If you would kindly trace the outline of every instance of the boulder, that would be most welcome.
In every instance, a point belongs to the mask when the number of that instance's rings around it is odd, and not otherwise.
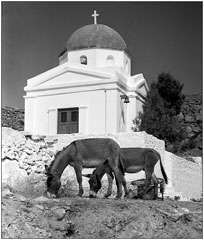
[[[5,188],[2,192],[2,197],[6,197],[11,196],[14,194],[7,188]]]
[[[11,128],[6,127],[2,127],[2,145],[5,146],[17,146],[24,145],[26,141],[26,139],[23,133],[16,130],[14,130]]]
[[[201,133],[202,131],[202,129],[201,128],[197,126],[193,126],[192,129],[193,132],[197,133]]]
[[[66,213],[66,210],[63,208],[56,208],[58,209],[53,209],[52,211],[53,215],[58,219],[56,220],[62,220],[64,217]]]
[[[19,189],[18,188],[19,186],[26,181],[27,175],[26,171],[23,169],[19,168],[19,165],[17,161],[11,161],[7,159],[3,161],[2,162],[2,184],[4,184],[13,188]]]
[[[33,200],[36,202],[45,202],[50,201],[50,199],[46,197],[42,196],[38,197]]]
[[[10,148],[6,153],[4,158],[8,158],[8,159],[12,160],[16,159],[15,156],[14,150],[13,152]]]
[[[189,115],[185,115],[185,122],[188,123],[193,123],[194,121],[194,117]]]
[[[67,225],[68,224],[64,223],[54,220],[50,219],[52,220],[48,220],[49,225],[52,229],[57,230],[63,231],[67,230]]]

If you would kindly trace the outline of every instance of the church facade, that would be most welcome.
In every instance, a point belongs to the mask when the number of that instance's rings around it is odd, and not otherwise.
[[[59,57],[59,66],[45,72],[37,76],[27,80],[27,85],[24,89],[26,93],[25,97],[25,130],[35,134],[51,135],[75,133],[98,133],[121,132],[130,132],[133,125],[132,121],[142,109],[148,89],[148,85],[142,74],[131,76],[131,59],[127,53],[127,46],[121,35],[108,26],[96,23],[84,26],[75,31],[68,40],[66,44],[66,50],[61,53]]]

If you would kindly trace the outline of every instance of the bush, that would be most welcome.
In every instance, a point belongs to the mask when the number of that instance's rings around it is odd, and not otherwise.
[[[135,131],[145,131],[149,134],[153,135],[156,137],[165,141],[166,146],[171,146],[172,151],[176,152],[180,150],[180,144],[186,136],[186,132],[185,127],[179,120],[177,116],[180,113],[182,104],[183,104],[185,97],[182,93],[183,85],[178,82],[170,73],[161,73],[158,77],[157,83],[153,82],[147,95],[145,103],[143,106],[143,111],[133,122],[134,126],[132,129]]]

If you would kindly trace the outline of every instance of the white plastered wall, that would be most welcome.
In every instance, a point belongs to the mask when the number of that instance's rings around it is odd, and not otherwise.
[[[57,134],[57,110],[61,108],[70,108],[79,107],[79,132],[82,133],[90,132],[88,133],[99,132],[105,132],[105,126],[104,122],[105,116],[105,97],[104,90],[97,90],[99,91],[81,92],[63,94],[59,94],[43,96],[39,96],[36,98],[26,98],[25,102],[28,110],[25,115],[26,122],[29,123],[26,127],[25,131],[29,131],[35,134],[53,135]],[[32,110],[35,102],[35,111]]]
[[[111,67],[121,67],[125,70],[130,74],[131,68],[131,63],[130,59],[126,53],[125,55],[125,52],[117,50],[103,49],[81,49],[83,50],[72,51],[68,52],[68,61],[70,64],[74,64],[79,65],[80,63],[80,57],[82,56],[86,56],[87,58],[87,66],[92,67],[102,68],[106,67],[110,67],[109,63],[107,61],[108,56],[112,56],[113,58],[113,66]]]

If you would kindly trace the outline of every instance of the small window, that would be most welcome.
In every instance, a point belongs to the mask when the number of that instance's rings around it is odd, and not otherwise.
[[[78,120],[78,111],[72,111],[71,114],[71,121],[73,122],[77,122]]]
[[[113,56],[109,55],[107,58],[107,66],[113,66],[114,64],[114,60]]]
[[[67,112],[61,112],[61,122],[67,122]]]
[[[85,56],[81,56],[80,59],[80,63],[86,65],[87,65],[87,57]]]

